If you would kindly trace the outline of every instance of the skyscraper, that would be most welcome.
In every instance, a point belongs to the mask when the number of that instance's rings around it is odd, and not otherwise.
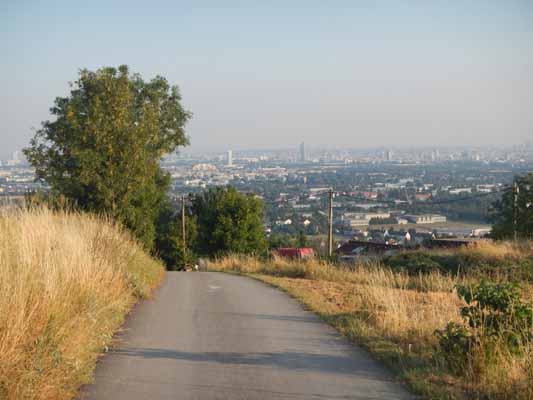
[[[303,141],[300,145],[299,152],[299,161],[306,161],[305,144]]]
[[[227,153],[227,165],[228,167],[232,167],[233,166],[232,151],[233,150],[228,150]]]

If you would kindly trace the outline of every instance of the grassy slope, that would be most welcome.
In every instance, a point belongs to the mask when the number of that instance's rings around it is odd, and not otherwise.
[[[125,316],[137,299],[147,297],[164,276],[164,267],[151,258],[123,231],[109,222],[90,215],[55,213],[45,210],[0,215],[0,398],[13,399],[68,399],[73,397],[80,385],[89,381],[98,356],[110,342],[113,334],[120,326]]]
[[[229,257],[210,263],[209,269],[242,273],[282,289],[320,316],[349,339],[362,345],[409,385],[413,391],[429,398],[452,399],[477,398],[512,399],[528,399],[533,397],[533,375],[528,357],[533,354],[530,343],[524,358],[502,358],[496,363],[480,364],[481,370],[465,371],[464,376],[455,376],[448,371],[440,356],[434,331],[443,328],[448,321],[461,322],[459,309],[462,304],[455,292],[454,286],[477,278],[466,277],[460,278],[433,273],[428,275],[410,276],[403,273],[394,273],[384,266],[362,267],[352,271],[313,262],[302,263],[277,260],[262,262],[256,259],[243,257]],[[508,256],[511,249],[507,247],[501,249],[487,248],[478,250],[491,257]],[[524,294],[529,297],[533,286],[525,286]],[[468,250],[469,256],[475,250]]]

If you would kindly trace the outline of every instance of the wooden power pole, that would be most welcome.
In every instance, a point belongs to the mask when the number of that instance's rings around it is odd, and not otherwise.
[[[186,251],[186,231],[185,212],[185,195],[182,195],[182,202],[181,213],[182,231],[183,251],[184,255]]]
[[[329,193],[329,205],[328,226],[328,256],[331,257],[333,253],[333,190],[334,189],[330,188]]]
[[[517,242],[518,240],[518,202],[519,188],[518,183],[515,179],[515,181],[513,184],[513,221],[514,237],[514,241]]]

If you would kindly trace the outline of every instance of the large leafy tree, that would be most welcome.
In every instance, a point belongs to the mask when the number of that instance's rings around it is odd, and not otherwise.
[[[165,79],[159,76],[146,82],[137,74],[130,74],[127,65],[117,68],[103,68],[96,71],[81,70],[77,81],[72,83],[69,96],[57,98],[51,112],[55,120],[42,122],[42,129],[37,131],[25,153],[31,164],[35,167],[37,176],[51,185],[52,193],[63,195],[81,209],[107,214],[125,224],[150,249],[155,237],[155,222],[169,183],[169,177],[158,167],[161,156],[189,143],[183,129],[190,115],[180,104],[180,95],[177,87],[171,87]]]
[[[533,173],[530,173],[525,176],[515,178],[513,187],[503,193],[502,198],[494,203],[491,212],[491,218],[493,223],[492,232],[493,237],[499,239],[513,238],[515,230],[519,238],[529,239],[533,238]]]
[[[198,229],[198,235],[195,245],[198,254],[213,255],[231,252],[242,253],[260,253],[265,250],[266,246],[263,227],[263,206],[262,201],[253,195],[240,193],[233,187],[226,188],[213,188],[196,195],[192,201],[192,212],[196,218]]]

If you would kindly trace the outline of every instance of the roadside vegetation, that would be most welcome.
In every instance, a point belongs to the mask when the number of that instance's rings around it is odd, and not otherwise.
[[[518,244],[507,242],[485,242],[462,249],[442,251],[421,251],[400,254],[383,262],[351,266],[334,265],[318,260],[299,261],[276,258],[264,259],[248,256],[229,255],[210,262],[208,268],[212,270],[244,274],[281,288],[320,316],[349,339],[365,347],[409,385],[412,390],[428,398],[447,399],[533,399],[533,281],[531,273],[533,262],[533,242],[525,241]],[[498,271],[494,265],[506,265]]]
[[[98,355],[109,345],[113,334],[120,326],[131,307],[138,299],[148,297],[164,276],[164,266],[149,256],[129,233],[109,220],[81,213],[55,212],[41,208],[28,211],[14,211],[0,215],[0,399],[69,399],[74,397],[80,385],[90,381]]]

